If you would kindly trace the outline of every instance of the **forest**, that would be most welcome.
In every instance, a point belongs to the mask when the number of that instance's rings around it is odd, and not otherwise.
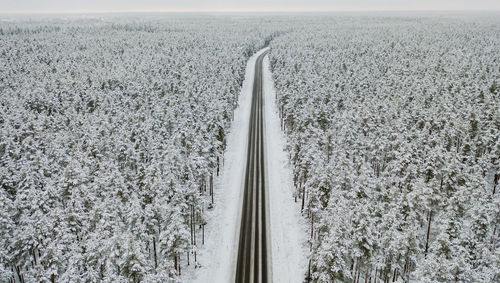
[[[500,20],[489,18],[460,17],[332,16],[277,15],[271,16],[185,16],[147,18],[108,17],[0,22],[0,282],[181,282],[182,266],[196,265],[196,257],[204,242],[205,212],[214,206],[214,182],[223,163],[227,137],[244,78],[246,62],[256,51],[268,46],[281,125],[286,138],[295,187],[293,195],[308,226],[309,265],[304,282],[500,282]]]
[[[300,202],[303,215],[310,220],[310,243],[311,251],[308,277],[314,282],[496,282],[500,279],[500,159],[500,30],[498,21],[425,18],[359,18],[309,20],[270,43],[270,57],[283,129],[288,139],[287,147],[293,167],[296,200]]]
[[[181,260],[194,262],[204,223],[204,212],[213,202],[213,179],[217,174],[222,162],[226,136],[238,98],[247,59],[264,45],[270,35],[250,22],[208,18],[175,18],[168,20],[114,19],[110,21],[84,19],[64,21],[5,23],[0,24],[0,242],[0,282],[35,282],[166,282],[179,280]]]

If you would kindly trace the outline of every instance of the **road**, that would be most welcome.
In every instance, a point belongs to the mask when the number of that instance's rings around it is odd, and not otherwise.
[[[235,282],[240,283],[260,282],[265,283],[269,281],[268,276],[267,239],[266,212],[265,171],[264,141],[263,90],[262,62],[268,51],[266,51],[259,56],[256,60],[252,99],[249,124],[249,134],[247,158],[245,175],[242,214],[239,241]]]

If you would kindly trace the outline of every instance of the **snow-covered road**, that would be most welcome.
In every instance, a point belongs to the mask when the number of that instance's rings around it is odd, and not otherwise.
[[[192,265],[184,269],[183,278],[184,282],[206,283],[233,282],[235,278],[243,191],[248,139],[249,120],[256,58],[268,49],[261,50],[251,57],[247,64],[245,78],[239,99],[239,106],[236,110],[233,123],[227,140],[228,142],[221,176],[215,180],[215,208],[206,213],[208,223],[205,232],[205,245],[199,247],[198,260],[200,267],[195,269]],[[267,159],[267,188],[269,196],[269,223],[271,246],[271,257],[268,261],[271,265],[271,277],[273,282],[302,282],[307,267],[306,224],[300,214],[300,207],[294,201],[292,196],[293,188],[292,177],[287,154],[284,150],[285,144],[285,138],[280,129],[272,77],[269,67],[269,61],[266,56],[263,67],[264,81],[264,95],[265,147]]]

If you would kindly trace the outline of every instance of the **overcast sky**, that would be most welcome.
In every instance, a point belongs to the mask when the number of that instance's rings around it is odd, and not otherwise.
[[[74,12],[78,13],[99,12],[118,12],[173,11],[350,11],[397,10],[500,10],[500,0],[266,0],[139,0],[0,0],[0,14],[5,13],[59,13]]]

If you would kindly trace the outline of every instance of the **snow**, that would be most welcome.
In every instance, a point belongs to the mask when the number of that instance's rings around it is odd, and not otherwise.
[[[207,224],[205,230],[205,245],[199,247],[198,261],[201,267],[195,271],[192,265],[186,269],[182,277],[184,282],[198,282],[202,283],[213,282],[234,282],[238,242],[242,196],[247,145],[248,131],[255,63],[257,57],[267,49],[262,49],[252,56],[247,63],[245,77],[239,99],[239,105],[235,112],[228,139],[221,176],[215,179],[215,205],[214,209],[206,212]]]
[[[286,150],[285,152],[286,139],[280,128],[280,120],[278,114],[278,110],[275,99],[275,91],[268,55],[263,62],[264,83],[264,110],[267,169],[267,185],[269,197],[270,226],[272,272],[273,282],[299,283],[303,281],[307,268],[308,261],[307,231],[307,225],[305,219],[300,216],[300,203],[295,203],[293,196],[293,180],[291,166]]]

